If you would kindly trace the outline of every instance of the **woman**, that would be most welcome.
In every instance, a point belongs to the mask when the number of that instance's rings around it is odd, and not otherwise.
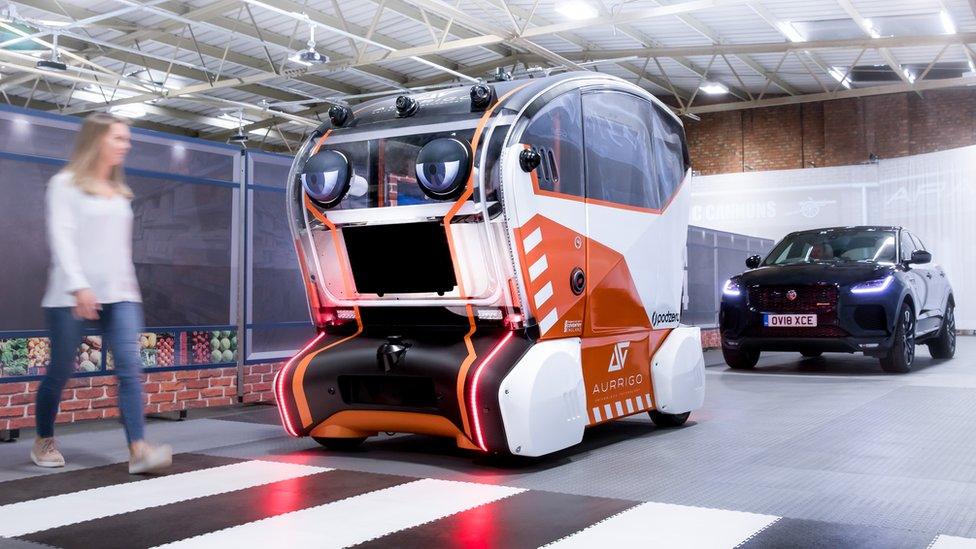
[[[106,345],[112,351],[119,385],[118,402],[130,452],[129,473],[137,474],[155,471],[170,466],[173,454],[168,446],[152,446],[144,440],[143,399],[138,341],[143,319],[140,293],[131,254],[132,227],[131,190],[124,182],[122,164],[130,148],[130,131],[125,120],[100,113],[86,117],[67,166],[50,180],[47,195],[46,219],[52,259],[47,289],[42,304],[51,338],[51,363],[38,391],[36,407],[37,436],[31,454],[32,462],[41,467],[63,467],[65,461],[53,438],[54,425],[63,389],[72,372],[74,359],[85,326],[90,323],[100,326]]]

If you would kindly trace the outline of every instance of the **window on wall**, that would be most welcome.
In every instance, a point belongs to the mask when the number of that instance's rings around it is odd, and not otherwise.
[[[578,90],[563,94],[550,102],[534,116],[522,134],[521,141],[540,154],[541,161],[536,173],[542,190],[584,197],[583,172],[583,135],[581,125],[581,115],[580,96]]]
[[[628,93],[602,91],[583,94],[582,101],[584,120],[583,125],[586,147],[587,198],[649,209],[660,209],[665,206],[680,184],[685,172],[685,147],[680,125],[647,100]]]

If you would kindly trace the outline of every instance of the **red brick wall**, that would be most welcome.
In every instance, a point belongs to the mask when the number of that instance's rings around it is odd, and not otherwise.
[[[211,369],[146,373],[144,386],[146,414],[161,413],[192,409],[234,405],[237,401],[236,370],[232,368]],[[117,381],[113,375],[72,378],[64,391],[57,423],[117,417]],[[38,381],[25,382],[0,382],[0,430],[34,427],[35,401]],[[280,368],[280,364],[245,365],[243,380],[243,402],[274,402],[272,382],[275,373]]]
[[[865,163],[872,152],[882,159],[942,150],[976,144],[976,88],[926,91],[920,96],[914,93],[895,94],[701,115],[702,121],[685,120],[693,168],[703,174],[845,165]]]

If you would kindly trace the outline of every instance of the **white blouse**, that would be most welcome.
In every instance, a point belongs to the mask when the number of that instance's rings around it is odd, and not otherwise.
[[[93,290],[98,303],[105,304],[127,301],[142,302],[132,258],[132,233],[133,215],[129,200],[119,195],[109,198],[87,194],[74,185],[71,173],[61,172],[50,179],[46,196],[46,219],[49,245],[52,258],[47,287],[41,307],[75,307],[76,301],[73,292],[86,288]]]

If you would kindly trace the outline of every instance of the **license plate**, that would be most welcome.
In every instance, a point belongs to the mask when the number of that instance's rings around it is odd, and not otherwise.
[[[763,314],[763,325],[767,327],[817,327],[817,314]]]

